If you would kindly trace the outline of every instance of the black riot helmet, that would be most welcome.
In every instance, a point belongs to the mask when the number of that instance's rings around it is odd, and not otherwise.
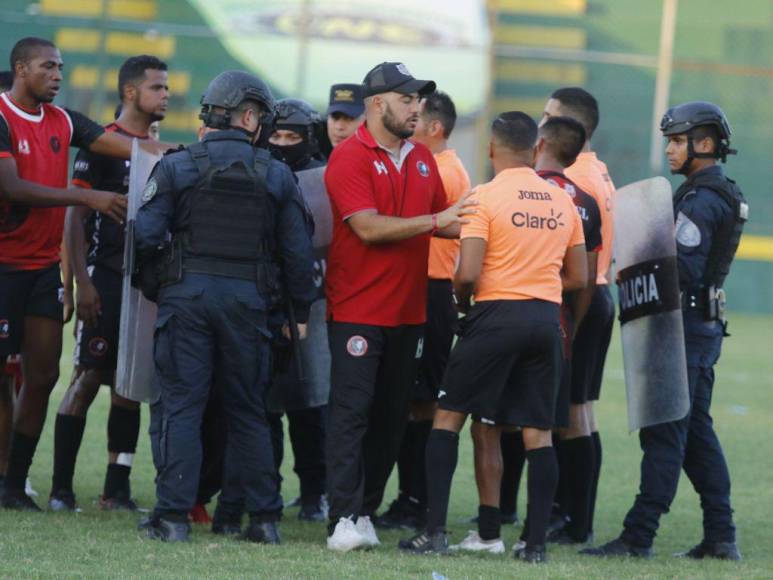
[[[275,114],[273,130],[288,130],[296,133],[303,139],[299,144],[282,146],[271,144],[269,147],[274,156],[288,164],[295,171],[301,170],[308,164],[311,159],[320,155],[319,136],[322,126],[322,117],[309,103],[300,99],[286,98],[277,101],[275,108]]]
[[[274,98],[268,86],[256,76],[244,71],[227,71],[220,74],[210,82],[200,102],[202,108],[199,117],[207,127],[218,129],[226,129],[231,127],[231,111],[247,100],[255,101],[260,105],[262,112],[260,119],[260,125],[268,128],[273,124]],[[215,112],[214,108],[223,108],[226,112]]]
[[[709,102],[701,101],[693,101],[669,108],[663,117],[660,124],[660,129],[665,137],[686,133],[688,137],[688,157],[683,166],[677,172],[684,174],[694,158],[715,158],[725,162],[727,155],[738,153],[735,149],[730,148],[731,129],[726,116],[719,106]],[[698,153],[693,150],[693,137],[695,128],[707,126],[712,127],[716,130],[717,139],[714,153]]]

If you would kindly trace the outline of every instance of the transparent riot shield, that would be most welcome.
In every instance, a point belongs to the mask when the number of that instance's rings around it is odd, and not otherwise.
[[[325,167],[296,172],[302,195],[314,219],[315,227],[313,238],[313,244],[315,256],[314,275],[314,282],[319,291],[320,298],[324,298],[324,279],[326,268],[326,257],[332,237],[332,212],[328,195],[326,191],[324,180]]]
[[[129,182],[127,220],[124,256],[122,296],[116,384],[116,393],[128,399],[141,402],[154,401],[153,386],[154,365],[153,354],[153,338],[157,309],[156,304],[147,300],[138,289],[131,286],[131,277],[134,267],[134,227],[136,215],[140,205],[143,190],[151,172],[160,157],[149,154],[139,147],[139,141],[133,140]]]
[[[631,184],[616,191],[614,226],[615,230],[614,251],[619,297],[621,333],[628,407],[629,428],[632,432],[640,428],[683,418],[689,412],[689,393],[684,334],[678,280],[671,186],[665,178],[656,177]]]

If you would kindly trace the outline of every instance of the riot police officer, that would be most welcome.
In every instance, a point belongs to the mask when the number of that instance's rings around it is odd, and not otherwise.
[[[672,174],[684,174],[687,178],[674,195],[679,284],[681,292],[691,407],[685,418],[640,429],[640,441],[643,452],[640,491],[625,519],[620,537],[600,547],[583,550],[586,554],[599,556],[618,555],[649,557],[661,514],[667,513],[675,495],[682,467],[700,498],[703,511],[704,536],[700,543],[680,556],[696,559],[711,558],[740,561],[730,503],[730,478],[723,452],[713,426],[710,409],[714,379],[713,366],[718,360],[725,329],[723,283],[730,269],[748,213],[748,207],[738,186],[725,176],[717,161],[725,162],[727,155],[734,153],[729,142],[731,131],[726,117],[718,106],[707,102],[690,102],[668,109],[659,127],[667,140],[666,154]]]
[[[200,427],[215,366],[220,370],[223,405],[228,428],[225,468],[227,479],[239,481],[251,520],[244,537],[258,543],[279,543],[277,523],[282,511],[264,404],[269,368],[269,333],[266,320],[273,288],[281,281],[294,305],[298,323],[305,323],[313,294],[311,245],[302,204],[291,172],[282,164],[271,159],[267,150],[253,148],[262,126],[269,125],[274,103],[270,90],[259,78],[242,71],[228,71],[214,78],[203,97],[200,117],[209,130],[203,141],[164,157],[153,171],[143,193],[135,227],[135,247],[139,262],[155,255],[168,233],[172,236],[155,268],[161,274],[154,351],[160,393],[161,431],[154,443],[158,448],[157,502],[148,534],[151,538],[169,541],[186,541],[191,530],[186,519],[195,502],[201,461]]]
[[[320,150],[319,141],[319,135],[322,125],[322,120],[320,114],[308,103],[302,99],[287,98],[278,101],[276,105],[276,116],[274,122],[274,129],[269,139],[269,148],[274,157],[284,162],[295,172],[322,167],[324,163]]]

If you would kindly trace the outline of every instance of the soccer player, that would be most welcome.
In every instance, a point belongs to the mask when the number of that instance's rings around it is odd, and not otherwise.
[[[129,476],[139,434],[140,420],[139,403],[121,397],[114,391],[122,291],[122,272],[124,248],[124,226],[86,207],[76,206],[66,210],[65,240],[77,286],[76,302],[78,321],[74,371],[71,383],[61,402],[56,419],[54,442],[54,469],[49,506],[52,511],[68,511],[76,509],[73,481],[76,459],[85,428],[86,414],[101,384],[111,386],[111,405],[107,426],[109,462],[100,506],[104,509],[137,509],[130,492]],[[118,90],[122,105],[117,120],[106,127],[106,131],[144,140],[149,139],[150,125],[164,118],[169,95],[167,65],[156,57],[143,55],[129,58],[119,69]],[[75,161],[72,184],[79,187],[103,189],[125,195],[128,191],[129,164],[122,160],[81,150]]]
[[[533,562],[545,562],[545,536],[558,473],[551,438],[562,363],[559,311],[562,290],[574,290],[585,286],[587,272],[583,233],[579,215],[565,192],[541,179],[532,168],[537,140],[537,124],[523,112],[508,112],[494,120],[489,151],[496,178],[474,190],[479,209],[462,228],[460,263],[453,283],[459,309],[467,315],[460,324],[460,338],[450,356],[426,453],[429,510],[426,531],[400,543],[400,549],[415,553],[443,553],[449,548],[445,529],[452,477],[457,463],[458,435],[468,414],[484,426],[475,447],[484,446],[496,460],[481,466],[491,477],[479,478],[479,533],[471,533],[459,547],[465,549],[470,544],[490,544],[488,551],[501,553],[499,501],[501,469],[500,442],[502,424],[521,426],[527,454],[530,533],[525,547],[515,553],[518,558]]]
[[[597,491],[602,461],[602,445],[592,404],[599,399],[605,361],[611,338],[615,309],[609,286],[613,239],[613,217],[615,188],[605,165],[592,149],[591,140],[600,120],[598,104],[595,98],[583,89],[575,87],[557,89],[547,101],[542,117],[566,116],[581,122],[586,132],[586,142],[575,163],[564,171],[566,176],[582,189],[594,197],[601,213],[602,245],[598,258],[596,289],[588,311],[583,321],[575,331],[576,335],[572,376],[573,382],[584,381],[588,400],[586,408],[594,450],[595,466],[591,483],[591,500],[589,518],[589,532],[592,533]]]
[[[11,51],[10,62],[15,78],[11,90],[0,95],[0,360],[10,354],[21,353],[25,381],[17,401],[2,506],[7,508],[39,511],[37,505],[24,494],[24,485],[44,422],[49,396],[58,379],[62,341],[63,309],[60,296],[63,292],[59,264],[65,209],[69,205],[85,205],[118,222],[125,218],[127,202],[123,195],[95,189],[67,188],[69,146],[83,147],[92,152],[130,159],[131,140],[114,132],[108,132],[85,116],[51,104],[61,88],[63,63],[59,50],[48,40],[30,37],[18,41]],[[164,150],[156,144],[150,151]]]
[[[427,316],[421,360],[408,422],[398,458],[399,495],[386,512],[374,520],[376,527],[389,528],[408,527],[423,528],[426,510],[426,488],[424,452],[437,405],[438,392],[451,349],[458,316],[453,301],[452,281],[458,260],[459,240],[433,237],[430,241],[428,272]],[[470,179],[456,152],[448,146],[448,141],[456,123],[456,108],[450,97],[442,91],[436,91],[424,99],[413,139],[427,146],[434,155],[449,204],[456,203],[470,188]]]

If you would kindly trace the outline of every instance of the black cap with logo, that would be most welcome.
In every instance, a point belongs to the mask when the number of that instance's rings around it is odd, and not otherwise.
[[[404,94],[417,93],[422,96],[433,93],[436,89],[436,82],[429,80],[420,80],[414,78],[403,63],[391,62],[383,62],[369,71],[362,82],[363,97],[367,97],[388,92],[396,92]]]
[[[329,106],[327,110],[327,116],[336,113],[342,113],[352,118],[357,118],[364,113],[364,106],[362,90],[362,86],[358,84],[345,84],[335,84],[331,86],[330,93]]]

